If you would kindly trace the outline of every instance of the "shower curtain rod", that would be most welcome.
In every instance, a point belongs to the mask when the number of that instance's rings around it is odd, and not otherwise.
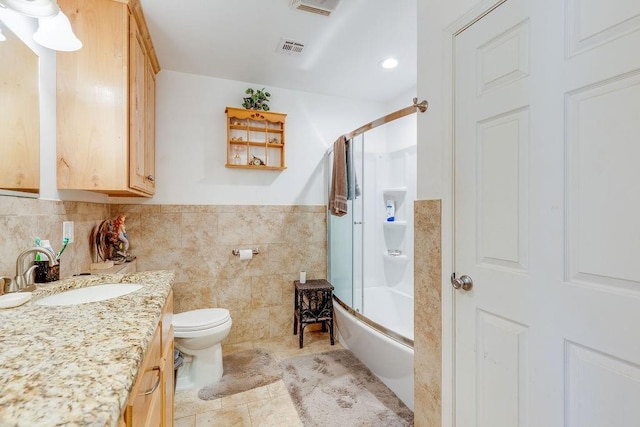
[[[347,140],[351,139],[356,136],[365,132],[413,113],[417,112],[418,110],[423,113],[427,111],[428,107],[428,102],[425,100],[417,104],[417,98],[413,98],[413,105],[399,110],[377,119],[360,127],[345,135]]]

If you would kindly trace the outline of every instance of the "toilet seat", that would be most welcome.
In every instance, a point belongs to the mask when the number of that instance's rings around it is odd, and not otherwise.
[[[173,315],[172,323],[174,327],[174,332],[193,332],[200,331],[216,327],[230,321],[230,315],[229,310],[221,308],[214,308],[210,309],[202,309],[190,311]]]

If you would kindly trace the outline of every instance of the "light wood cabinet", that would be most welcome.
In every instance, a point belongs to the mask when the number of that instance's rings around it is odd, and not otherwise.
[[[286,170],[285,157],[285,126],[286,114],[227,107],[225,111],[227,118],[227,160],[226,167],[235,168],[272,170]]]
[[[40,182],[39,164],[40,152],[39,101],[38,56],[0,21],[0,27],[7,39],[0,43],[0,57],[3,58],[0,70],[0,170],[0,189],[38,193]]]
[[[160,69],[143,15],[139,0],[58,0],[60,7],[71,20],[75,33],[83,42],[83,48],[75,52],[58,52],[57,57],[57,188],[94,191],[116,196],[152,196],[155,192],[155,75]]]
[[[174,394],[173,347],[173,328],[171,323],[173,311],[173,296],[172,291],[168,297],[153,337],[145,356],[130,394],[123,416],[123,426],[174,426]]]

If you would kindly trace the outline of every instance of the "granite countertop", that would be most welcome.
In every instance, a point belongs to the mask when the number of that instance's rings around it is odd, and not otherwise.
[[[169,294],[174,276],[173,271],[152,271],[124,274],[80,276],[59,281],[34,291],[31,301],[19,307],[0,310],[0,426],[117,426],[146,350],[151,341],[164,304]],[[38,298],[70,289],[94,285],[102,283],[142,283],[144,287],[130,294],[103,301],[67,306],[39,306],[34,303]]]

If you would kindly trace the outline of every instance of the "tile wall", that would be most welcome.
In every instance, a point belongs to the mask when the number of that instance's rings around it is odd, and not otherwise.
[[[103,220],[109,217],[109,205],[92,203],[55,201],[16,197],[0,196],[0,229],[2,233],[0,239],[0,275],[14,277],[16,272],[16,259],[19,253],[34,246],[35,238],[48,239],[55,251],[60,250],[62,243],[62,221],[74,221],[74,227],[75,241],[69,245],[60,258],[61,276],[65,277],[88,270],[92,261],[89,240],[91,230]]]
[[[326,278],[326,211],[324,206],[166,205],[110,205],[111,216],[126,215],[126,228],[131,246],[129,251],[137,256],[138,270],[171,269],[177,271],[174,286],[175,313],[212,306],[230,309],[233,325],[226,343],[234,343],[259,340],[292,334],[293,280],[298,279],[300,269],[306,269],[308,278]],[[249,261],[242,261],[232,254],[232,249],[258,248],[260,252]]]
[[[414,350],[415,426],[441,426],[442,329],[441,296],[441,200],[421,200],[414,203],[414,239],[415,243],[414,258],[415,269],[414,274],[414,319],[415,329]]]
[[[92,261],[89,237],[92,229],[103,220],[126,214],[126,225],[131,253],[136,256],[138,270],[171,269],[177,271],[174,285],[175,311],[180,312],[199,308],[222,307],[230,309],[233,326],[226,343],[247,342],[292,334],[293,279],[297,280],[300,269],[306,269],[308,278],[326,278],[326,215],[324,206],[226,206],[194,205],[121,205],[53,201],[3,196],[0,200],[0,227],[4,231],[0,246],[0,275],[14,276],[16,256],[23,250],[33,246],[35,237],[48,238],[57,251],[61,246],[63,220],[75,221],[75,242],[68,247],[62,257],[61,277],[87,271]],[[232,255],[232,249],[258,248],[260,253],[248,262]]]

